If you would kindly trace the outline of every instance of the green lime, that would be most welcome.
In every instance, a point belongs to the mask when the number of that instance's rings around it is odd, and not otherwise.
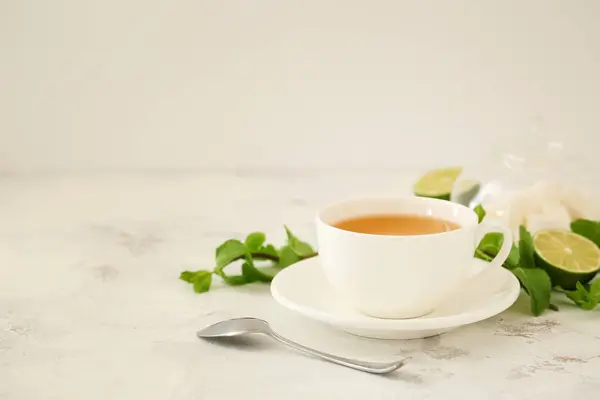
[[[450,200],[450,195],[455,182],[462,171],[462,167],[450,167],[448,168],[431,170],[421,177],[413,186],[413,191],[416,196],[436,198],[446,200]]]
[[[536,264],[545,269],[551,279],[553,286],[559,286],[565,289],[574,289],[577,282],[586,283],[592,279],[600,269],[600,248],[592,241],[575,233],[565,230],[558,230],[549,229],[539,231],[533,236]]]

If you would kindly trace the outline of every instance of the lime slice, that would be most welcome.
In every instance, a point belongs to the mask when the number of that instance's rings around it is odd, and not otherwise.
[[[462,171],[462,167],[450,167],[448,168],[432,170],[421,177],[413,186],[413,191],[416,196],[427,197],[450,200],[450,195],[455,182]]]
[[[536,263],[547,271],[554,286],[559,286],[565,289],[574,289],[577,282],[586,283],[592,279],[600,269],[600,248],[592,241],[584,237],[569,231],[548,229],[539,231],[535,234],[533,239]]]

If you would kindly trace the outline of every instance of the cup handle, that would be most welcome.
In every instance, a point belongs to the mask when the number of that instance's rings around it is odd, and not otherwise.
[[[487,222],[483,222],[477,226],[475,233],[475,248],[487,233],[497,232],[504,235],[504,239],[502,242],[502,246],[492,261],[489,262],[489,265],[482,269],[478,272],[467,279],[468,287],[471,287],[470,291],[488,290],[482,288],[487,286],[487,280],[490,280],[490,283],[494,281],[494,272],[496,268],[502,268],[502,264],[507,260],[512,244],[512,234],[509,229],[501,225],[494,224]],[[476,285],[471,285],[475,281],[480,282]]]
[[[490,263],[488,268],[501,267],[503,263],[507,260],[511,250],[513,241],[511,231],[507,228],[501,225],[487,222],[483,222],[476,227],[475,241],[475,247],[477,247],[479,243],[487,233],[499,233],[503,234],[504,239],[499,252]]]
[[[475,248],[486,234],[494,232],[500,233],[504,235],[503,243],[500,250],[494,259],[486,267],[482,268],[476,273],[468,277],[464,283],[458,288],[452,291],[445,297],[448,299],[457,299],[472,298],[484,294],[489,294],[489,285],[497,282],[497,277],[496,268],[502,268],[502,264],[506,261],[510,253],[512,245],[512,235],[511,231],[503,226],[495,224],[483,222],[475,228]]]
[[[511,231],[507,228],[501,225],[497,224],[483,222],[476,227],[475,241],[475,247],[477,247],[482,238],[487,234],[495,232],[503,234],[504,239],[499,252],[489,264],[486,268],[484,268],[469,278],[469,281],[478,280],[484,282],[488,275],[493,274],[494,270],[499,267],[502,268],[502,264],[506,261],[511,251],[513,240]]]

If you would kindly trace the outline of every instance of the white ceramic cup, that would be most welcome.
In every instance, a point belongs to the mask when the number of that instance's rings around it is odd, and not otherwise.
[[[476,246],[481,238],[488,232],[498,232],[504,235],[503,245],[494,260],[477,277],[493,268],[499,268],[509,255],[512,242],[511,232],[505,227],[478,223],[478,217],[474,211],[465,206],[447,201],[413,196],[413,197],[356,199],[338,203],[327,207],[318,214],[316,224],[321,265],[328,280],[341,297],[361,313],[378,318],[414,318],[428,314],[452,294],[456,293],[467,280],[473,279],[471,266]],[[332,225],[346,219],[377,214],[403,214],[429,216],[457,223],[460,229],[434,234],[401,236],[358,233],[339,229]]]

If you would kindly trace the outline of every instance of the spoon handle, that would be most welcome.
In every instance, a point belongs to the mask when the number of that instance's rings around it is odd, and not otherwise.
[[[395,370],[404,365],[406,359],[388,363],[367,362],[363,361],[355,360],[337,356],[304,346],[282,336],[271,330],[270,336],[282,343],[301,352],[311,355],[319,357],[333,363],[358,370],[369,373],[380,374],[384,374]]]

